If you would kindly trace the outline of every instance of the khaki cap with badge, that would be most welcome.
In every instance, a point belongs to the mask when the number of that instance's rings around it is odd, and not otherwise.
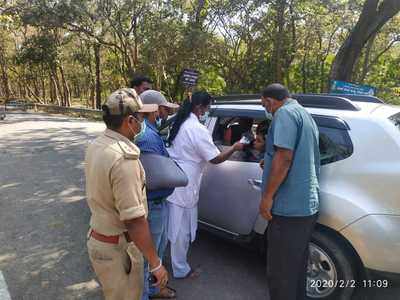
[[[163,106],[174,109],[179,108],[179,105],[167,101],[165,97],[161,92],[154,90],[148,90],[143,92],[140,96],[140,97],[145,105],[155,104],[159,106]]]
[[[130,88],[121,88],[111,94],[108,98],[106,102],[102,107],[105,113],[111,115],[123,115],[126,111],[126,109],[128,106],[133,113],[138,112],[146,113],[150,112],[154,112],[158,110],[158,106],[156,103],[148,104],[143,104],[141,98],[134,89]]]

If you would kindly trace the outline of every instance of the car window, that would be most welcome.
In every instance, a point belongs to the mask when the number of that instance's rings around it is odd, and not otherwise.
[[[265,125],[266,120],[264,119],[253,118],[240,116],[241,117],[235,116],[225,117],[226,116],[217,118],[216,124],[213,131],[213,138],[214,142],[221,151],[244,138],[249,144],[245,146],[244,150],[235,152],[229,159],[230,161],[258,162],[263,156],[263,152],[259,151],[254,148],[254,143],[256,140],[256,134],[258,126],[261,124]]]
[[[389,119],[397,128],[398,129],[400,130],[400,113],[398,113],[394,115],[389,118]]]
[[[255,136],[257,128],[260,124],[264,124],[268,128],[271,121],[257,117],[251,118],[243,116],[225,116],[220,116],[214,115],[213,118],[217,118],[213,133],[213,141],[221,151],[230,146],[244,135],[251,135]],[[321,159],[321,165],[324,165],[345,159],[351,156],[353,152],[353,145],[347,130],[340,127],[336,128],[333,126],[325,126],[325,123],[317,122],[320,135],[319,139]],[[254,147],[246,147],[245,151],[239,151],[233,154],[228,160],[250,162],[257,162],[263,157],[263,153],[254,149]],[[162,138],[166,141],[173,122],[176,116],[171,116],[160,131]],[[392,122],[400,129],[400,113],[391,117]],[[252,119],[251,128],[249,124]]]
[[[348,134],[347,130],[325,127],[319,126],[319,144],[321,159],[321,165],[323,165],[342,160],[350,156],[353,152],[353,146],[350,138]]]

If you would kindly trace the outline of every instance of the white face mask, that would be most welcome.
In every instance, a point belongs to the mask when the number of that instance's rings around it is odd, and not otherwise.
[[[265,114],[267,119],[271,120],[273,117],[272,113],[268,112],[270,111],[265,110]]]
[[[209,116],[209,112],[208,111],[206,112],[202,115],[199,116],[199,120],[201,123],[205,123]]]
[[[162,120],[159,116],[156,120],[156,127],[159,128],[160,128],[162,124]]]
[[[132,129],[130,125],[128,125],[130,129],[134,136],[133,141],[134,143],[138,141],[144,134],[146,129],[146,124],[144,120],[141,123],[140,121],[141,127],[141,131],[136,134],[135,134],[133,129]],[[138,122],[139,122],[136,118],[134,119]]]

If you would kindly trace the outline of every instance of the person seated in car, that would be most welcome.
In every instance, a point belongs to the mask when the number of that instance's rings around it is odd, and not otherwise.
[[[241,155],[241,160],[252,162],[258,162],[264,157],[265,149],[265,137],[268,127],[267,121],[263,121],[257,125],[256,134],[246,132],[243,135],[246,139],[250,141],[244,148],[242,152],[238,153]]]
[[[265,137],[268,127],[267,121],[263,121],[257,125],[256,134],[254,134],[251,130],[244,132],[239,140],[241,142],[245,145],[243,150],[235,153],[231,156],[231,160],[239,161],[254,162],[260,162],[264,155],[265,151]]]
[[[227,124],[226,129],[224,133],[224,144],[227,145],[232,145],[241,139],[243,135],[253,135],[252,131],[253,119],[251,118],[246,117],[242,117],[240,118],[236,118],[230,121],[228,125]]]
[[[232,138],[234,139],[233,142],[240,140],[241,136],[246,135],[252,135],[253,137],[253,133],[252,128],[254,120],[252,118],[244,117],[239,119],[239,126],[240,130],[237,133],[238,137],[233,134]]]
[[[257,127],[256,132],[255,139],[253,143],[253,147],[257,152],[258,150],[258,161],[262,159],[264,157],[266,142],[265,138],[267,133],[268,125],[267,121],[262,121],[264,122],[259,123]]]

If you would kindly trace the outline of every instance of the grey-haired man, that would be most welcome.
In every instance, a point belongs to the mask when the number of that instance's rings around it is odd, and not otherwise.
[[[262,91],[262,104],[266,109],[266,114],[272,113],[273,117],[266,139],[262,191],[262,198],[260,206],[260,214],[269,221],[267,236],[268,240],[267,259],[267,275],[271,300],[303,300],[306,296],[306,273],[308,257],[308,244],[317,219],[319,206],[319,188],[318,181],[320,164],[319,141],[318,129],[312,117],[296,100],[291,98],[288,89],[280,84],[271,84]]]

